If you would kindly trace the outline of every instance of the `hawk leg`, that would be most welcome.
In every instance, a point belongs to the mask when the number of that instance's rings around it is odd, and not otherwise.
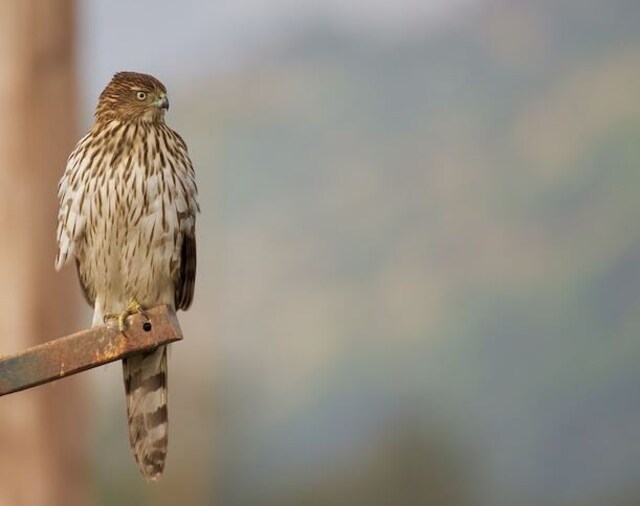
[[[118,322],[118,327],[121,332],[126,331],[127,323],[127,318],[132,315],[139,314],[143,315],[147,320],[148,317],[144,308],[139,304],[137,300],[131,299],[128,304],[126,309],[119,313],[108,313],[104,315],[104,322],[106,323],[110,320],[116,319]]]

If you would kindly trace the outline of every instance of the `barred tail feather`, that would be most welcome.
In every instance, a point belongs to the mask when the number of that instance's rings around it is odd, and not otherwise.
[[[162,474],[167,450],[168,436],[167,385],[167,354],[166,345],[149,352],[133,355],[123,360],[123,371],[127,403],[130,444],[136,461],[141,472],[147,480],[155,480]]]

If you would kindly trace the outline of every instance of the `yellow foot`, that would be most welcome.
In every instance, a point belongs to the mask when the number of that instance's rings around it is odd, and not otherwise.
[[[139,314],[143,315],[144,317],[148,319],[146,312],[142,306],[134,299],[131,299],[128,304],[126,309],[119,313],[106,313],[103,319],[105,323],[109,320],[117,319],[118,323],[118,327],[121,332],[126,331],[127,323],[127,318],[132,315]]]

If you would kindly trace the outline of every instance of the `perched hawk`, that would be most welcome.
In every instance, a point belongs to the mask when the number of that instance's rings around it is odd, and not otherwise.
[[[99,325],[109,318],[117,319],[121,330],[126,329],[126,316],[160,304],[168,304],[177,309],[187,309],[192,302],[196,269],[195,217],[199,210],[194,172],[184,140],[165,124],[164,117],[169,105],[165,86],[153,76],[131,72],[121,72],[116,74],[101,94],[96,108],[94,125],[72,151],[58,189],[60,204],[57,238],[59,249],[55,265],[58,270],[74,258],[85,297],[94,310],[93,326]],[[157,479],[163,471],[168,440],[167,391],[167,347],[161,347],[153,351],[134,355],[122,360],[127,401],[130,443],[138,466],[146,479]]]

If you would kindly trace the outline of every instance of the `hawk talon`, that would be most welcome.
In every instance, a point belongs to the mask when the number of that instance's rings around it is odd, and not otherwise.
[[[148,322],[150,318],[149,318],[146,310],[134,299],[132,299],[129,303],[127,309],[127,313],[128,311],[129,315],[138,314],[142,315]]]
[[[149,317],[146,311],[135,299],[131,299],[128,304],[126,309],[124,311],[117,313],[108,313],[104,315],[103,320],[105,324],[110,320],[116,319],[118,323],[118,328],[120,332],[124,332],[127,327],[127,318],[132,315],[139,314],[143,316],[149,322]]]

